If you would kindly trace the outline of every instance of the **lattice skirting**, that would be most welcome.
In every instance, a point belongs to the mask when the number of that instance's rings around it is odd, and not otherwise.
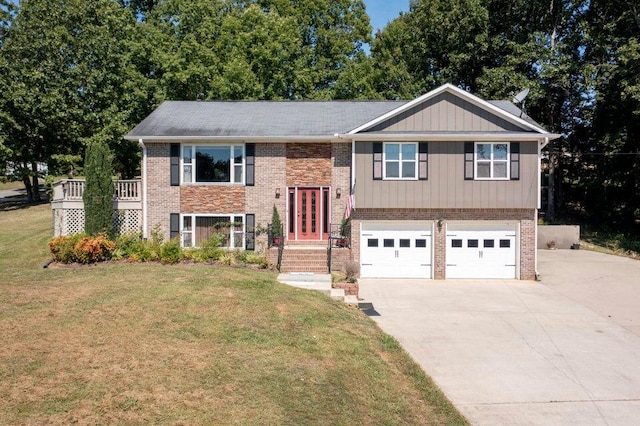
[[[54,232],[54,236],[69,235],[84,232],[84,224],[85,218],[83,209],[53,209]],[[141,232],[142,226],[142,210],[115,210],[113,216],[113,221],[114,233],[118,234],[122,234],[130,232]]]

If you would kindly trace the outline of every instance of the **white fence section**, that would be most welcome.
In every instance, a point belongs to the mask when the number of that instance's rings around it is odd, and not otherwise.
[[[84,210],[83,195],[86,182],[82,179],[69,179],[57,182],[53,186],[53,198],[51,203],[53,212],[54,230],[54,236],[67,235],[84,232]],[[142,228],[142,203],[141,184],[140,180],[118,180],[114,182],[113,207],[113,224],[115,233],[120,234],[130,232],[140,232]]]

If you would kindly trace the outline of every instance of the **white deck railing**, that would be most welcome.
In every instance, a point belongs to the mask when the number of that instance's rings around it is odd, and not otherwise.
[[[53,201],[82,201],[85,184],[85,179],[66,179],[58,182],[54,184],[54,190]],[[114,183],[114,201],[141,201],[141,184],[140,180],[116,180]]]

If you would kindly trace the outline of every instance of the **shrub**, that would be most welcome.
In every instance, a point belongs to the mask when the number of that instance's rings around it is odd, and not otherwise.
[[[76,262],[85,264],[94,263],[110,259],[115,247],[115,243],[109,239],[106,234],[99,234],[95,237],[83,236],[76,244],[73,251]]]
[[[259,265],[260,268],[264,269],[268,268],[268,261],[266,257],[258,253],[250,251],[244,251],[245,255],[244,258],[246,263],[248,264],[252,264]]]
[[[201,244],[200,248],[194,256],[194,259],[201,262],[209,262],[217,260],[226,252],[221,248],[221,246],[224,240],[224,236],[221,234],[214,234],[207,239]]]
[[[344,266],[346,277],[347,282],[352,282],[350,283],[356,282],[358,276],[360,271],[360,268],[358,263],[354,261],[347,261]]]
[[[112,219],[113,213],[112,207],[114,190],[112,178],[113,171],[112,164],[112,154],[106,141],[102,136],[95,136],[93,140],[87,145],[85,161],[85,172],[86,180],[83,198],[85,209],[85,231],[91,235],[96,235],[104,232],[112,234],[113,223]]]
[[[116,248],[113,254],[113,258],[117,260],[126,259],[135,262],[144,262],[156,260],[160,258],[160,250],[161,244],[153,238],[150,240],[144,240],[140,233],[131,232],[120,236],[116,240]]]
[[[218,258],[218,260],[219,262],[224,265],[231,265],[235,263],[234,260],[234,256],[230,253],[226,253],[222,255]]]
[[[160,259],[163,264],[175,264],[180,262],[184,260],[185,256],[183,251],[180,245],[180,241],[178,238],[174,238],[165,243],[161,246],[160,255]]]
[[[49,242],[49,246],[54,260],[63,263],[74,263],[74,262],[86,264],[98,262],[110,259],[116,246],[114,242],[110,240],[106,234],[100,234],[94,237],[91,237],[85,234],[75,234],[75,235],[56,237]]]
[[[56,237],[49,241],[49,247],[53,257],[54,261],[65,263],[72,263],[76,261],[75,259],[74,248],[81,238],[85,237],[85,234],[75,234],[73,235]]]

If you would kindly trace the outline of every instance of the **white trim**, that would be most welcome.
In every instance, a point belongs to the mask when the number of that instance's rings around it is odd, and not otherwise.
[[[418,169],[419,147],[417,142],[407,142],[387,141],[383,143],[383,156],[382,160],[383,176],[383,180],[393,181],[413,181],[418,180]],[[402,159],[402,145],[412,145],[415,147],[414,166],[414,177],[409,178],[405,177],[402,177],[403,163],[411,161]],[[395,144],[399,146],[398,160],[388,160],[391,162],[398,162],[398,177],[387,177],[387,170],[386,146]]]
[[[469,102],[510,122],[526,129],[530,129],[543,134],[549,134],[545,130],[511,114],[478,97],[459,88],[451,84],[447,83],[403,105],[348,132],[348,134],[353,134],[361,132],[414,107],[419,104],[444,92],[449,92]]]
[[[353,139],[351,142],[352,149],[351,156],[351,161],[350,174],[351,172],[350,181],[350,186],[348,190],[348,196],[352,197],[352,211],[355,210],[356,202],[356,194],[354,193],[352,194],[355,185],[356,167],[355,141]]]
[[[242,186],[246,185],[246,145],[239,143],[212,143],[197,145],[199,144],[182,143],[180,149],[180,160],[179,164],[180,168],[180,185],[220,185],[225,186],[242,185]],[[198,147],[228,147],[230,152],[230,168],[229,172],[230,178],[230,182],[200,182],[196,181],[197,170],[196,167],[196,156]],[[236,165],[234,152],[236,147],[242,147],[242,167],[241,182],[235,182],[235,167]],[[184,153],[185,149],[191,149],[191,172],[191,182],[184,182],[184,169],[185,165],[184,160]]]
[[[332,135],[285,135],[263,136],[250,136],[246,135],[238,136],[155,136],[142,136],[148,142],[164,142],[187,141],[192,143],[201,142],[230,142],[241,143],[264,142],[272,142],[276,143],[283,142],[341,142],[340,138],[338,134]],[[123,139],[134,141],[138,140],[140,136],[127,136]]]
[[[444,133],[440,132],[425,132],[423,133],[415,132],[409,133],[391,133],[387,134],[379,133],[364,133],[351,135],[347,134],[341,136],[345,139],[351,140],[356,142],[361,141],[371,142],[376,141],[413,141],[417,142],[440,141],[451,141],[455,142],[468,141],[502,141],[513,142],[520,141],[527,142],[539,141],[542,139],[540,134],[531,132],[527,133],[509,132],[498,132],[494,133],[478,132],[461,133],[453,132]],[[551,139],[557,139],[562,135],[556,134],[548,134],[546,138]]]
[[[415,141],[470,141],[479,140],[540,141],[542,136],[538,133],[528,132],[498,132],[494,133],[478,132],[461,133],[453,132],[446,133],[440,132],[412,132],[410,133],[394,133],[382,134],[370,133],[352,134],[348,133],[323,136],[266,136],[262,137],[236,136],[217,136],[213,137],[193,136],[149,136],[143,137],[147,143],[163,143],[188,142],[189,144],[206,143],[285,143],[289,142],[304,143],[322,142],[337,143],[347,141],[377,141],[382,140]],[[559,138],[561,134],[549,133],[544,133],[545,138],[551,140]],[[138,139],[125,137],[125,140],[135,141]]]
[[[541,176],[542,172],[541,165],[541,150],[548,142],[548,138],[545,138],[545,140],[544,145],[538,144],[537,151],[538,156],[537,169],[537,209],[541,209]]]
[[[198,242],[196,240],[196,232],[197,228],[196,219],[199,217],[230,217],[230,223],[235,223],[235,220],[240,217],[242,218],[242,243],[240,247],[235,247],[235,232],[230,230],[229,246],[221,247],[222,249],[233,250],[239,249],[244,250],[246,246],[246,213],[180,213],[180,241],[181,247],[184,247],[183,240],[184,217],[191,217],[191,226],[192,230],[186,232],[190,232],[192,236],[192,246],[189,248],[199,248]]]
[[[535,281],[539,280],[538,263],[538,251],[537,247],[538,241],[538,213],[539,215],[538,209],[535,210],[534,225],[534,269]]]
[[[511,162],[510,157],[511,151],[510,143],[500,142],[483,142],[474,142],[474,180],[503,181],[510,180],[510,166]],[[494,159],[494,145],[507,145],[507,150],[506,159],[502,160],[498,160]],[[479,160],[477,154],[478,150],[477,149],[478,144],[491,146],[490,155],[490,159],[483,159]],[[490,177],[478,177],[478,162],[490,164]],[[494,177],[494,167],[496,162],[501,163],[505,163],[506,175],[505,177]]]
[[[137,141],[142,148],[142,172],[141,170],[142,178],[142,237],[147,239],[148,235],[147,224],[148,223],[147,212],[147,180],[148,182],[147,173],[148,169],[147,162],[147,149],[142,138]]]

